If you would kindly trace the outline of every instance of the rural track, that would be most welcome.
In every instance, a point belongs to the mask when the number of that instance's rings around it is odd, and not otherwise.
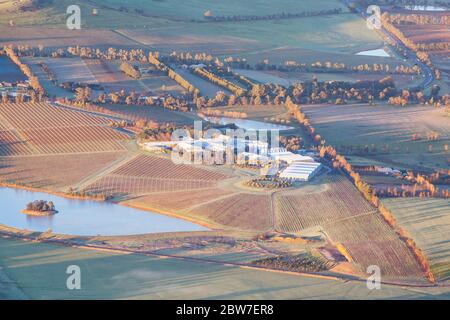
[[[434,73],[432,69],[427,65],[418,59],[416,53],[404,45],[403,42],[394,35],[388,31],[383,27],[379,28],[379,33],[386,38],[393,40],[406,54],[407,59],[413,60],[416,65],[420,67],[422,73],[425,77],[419,87],[422,87],[424,89],[428,87],[432,84],[435,79]],[[356,10],[362,18],[362,19],[366,20],[370,16],[358,7],[355,7],[354,10]],[[352,3],[348,0],[340,0],[344,5],[350,9]],[[401,55],[401,53],[397,52],[398,53]]]

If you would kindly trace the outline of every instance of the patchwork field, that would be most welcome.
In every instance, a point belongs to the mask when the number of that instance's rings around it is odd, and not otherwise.
[[[122,197],[139,196],[154,192],[171,192],[176,191],[202,189],[215,187],[219,181],[232,177],[227,175],[207,169],[202,168],[189,165],[181,165],[175,164],[169,159],[152,156],[139,155],[119,167],[107,175],[94,182],[90,185],[86,187],[85,191],[96,194],[104,194]]]
[[[450,122],[443,109],[437,109],[427,106],[416,106],[402,107],[386,105],[369,106],[365,105],[345,105],[343,106],[304,106],[303,110],[311,120],[312,124],[327,142],[336,147],[342,154],[358,156],[360,160],[366,158],[368,162],[377,161],[389,166],[404,168],[429,170],[448,167],[450,155],[445,146],[450,144]],[[438,139],[430,141],[427,136],[433,133],[438,133]],[[364,151],[365,147],[370,151]],[[413,135],[417,135],[414,140]]]
[[[109,119],[80,112],[62,108],[43,103],[24,103],[20,104],[3,104],[0,109],[0,121],[7,130],[1,131],[0,150],[3,156],[34,154],[62,154],[92,152],[119,151],[125,151],[124,142],[130,139],[128,135],[115,130],[107,126]]]
[[[176,96],[184,92],[184,89],[171,79],[168,76],[155,74],[145,74],[138,80],[132,78],[128,76],[120,70],[120,66],[121,62],[117,61],[104,61],[96,59],[85,59],[84,61],[87,66],[99,84],[103,86],[107,92],[117,92],[123,89],[127,92],[136,91],[136,92],[145,93],[149,92],[153,95],[165,94],[169,93]]]
[[[175,111],[156,106],[123,105],[102,105],[102,107],[111,111],[129,120],[134,121],[139,119],[143,119],[146,121],[155,121],[159,123],[174,123],[178,125],[193,125],[195,120],[202,120],[194,114]]]
[[[363,199],[358,190],[353,186],[349,180],[337,174],[328,177],[324,185],[320,186],[326,190],[310,190],[310,192],[301,188],[293,191],[277,193],[275,199],[276,229],[285,232],[297,232],[311,227],[320,226],[328,222],[337,221],[364,214],[376,212],[376,209]]]
[[[394,198],[392,199],[383,199],[383,204],[387,206],[394,215],[400,225],[409,232],[412,237],[430,261],[431,269],[434,275],[441,281],[450,281],[450,275],[450,201],[443,199],[421,199],[417,198],[413,199]]]
[[[372,265],[376,265],[380,267],[382,279],[386,281],[391,281],[400,282],[405,281],[422,284],[427,283],[419,266],[415,258],[406,245],[383,219],[379,213],[370,213],[366,214],[328,223],[323,226],[326,233],[332,241],[342,244],[357,265],[359,265],[362,273],[365,273],[368,267]]]
[[[448,298],[448,293],[445,288],[425,288],[419,291],[396,286],[384,285],[382,290],[368,290],[364,282],[343,282],[318,278],[307,277],[220,265],[176,259],[162,259],[141,255],[126,255],[46,244],[5,239],[0,239],[0,273],[8,276],[16,286],[7,288],[0,284],[1,294],[11,298],[54,299],[127,299],[247,299],[334,299],[417,298]],[[83,273],[83,290],[67,290],[66,285],[67,276],[65,272],[68,266],[74,264],[79,265]]]
[[[32,187],[53,190],[60,190],[67,191],[66,189],[98,171],[116,161],[124,156],[124,152],[109,152],[105,153],[89,153],[72,155],[52,155],[12,157],[0,157],[0,175],[2,180],[11,183],[18,183],[27,185]]]
[[[188,214],[226,226],[243,230],[250,230],[267,231],[272,229],[273,221],[272,213],[271,196],[267,194],[263,195],[239,193],[201,205],[190,210]]]

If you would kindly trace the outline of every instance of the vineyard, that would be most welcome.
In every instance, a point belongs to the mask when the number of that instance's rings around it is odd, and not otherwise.
[[[222,225],[238,228],[242,230],[256,230],[265,231],[271,229],[273,225],[270,195],[259,195],[240,193],[202,205],[191,210],[190,213],[197,216],[211,220]]]
[[[106,153],[88,153],[64,155],[51,155],[0,157],[0,176],[3,181],[14,184],[20,184],[38,188],[53,189],[58,189],[62,188],[65,191],[68,187],[93,174],[105,166],[123,156],[125,152],[108,152]]]
[[[450,281],[450,216],[449,212],[450,205],[450,201],[446,199],[398,198],[392,199],[383,199],[382,202],[393,214],[399,223],[412,237],[430,262],[431,270],[438,280],[445,281]]]
[[[113,172],[113,174],[117,175],[139,177],[143,177],[159,179],[197,180],[210,181],[218,181],[231,177],[224,174],[196,167],[191,165],[175,164],[169,159],[143,155],[140,155],[133,159]]]
[[[297,191],[283,193],[275,195],[276,228],[281,231],[288,232],[298,232],[307,228],[321,225],[324,223],[334,221],[365,213],[373,212],[375,209],[366,201],[361,196],[358,191],[347,179],[342,176],[336,175],[330,175],[328,183],[330,188],[322,192],[306,194],[302,194]]]
[[[206,202],[211,201],[220,197],[228,196],[231,192],[218,188],[212,188],[208,189],[198,189],[186,191],[178,191],[169,193],[165,192],[150,194],[131,201],[132,204],[142,206],[147,206],[176,211],[189,209],[191,207]]]
[[[386,281],[390,280],[397,281],[408,281],[420,283],[426,283],[423,273],[413,255],[405,244],[398,236],[395,232],[383,219],[379,213],[369,213],[368,214],[352,217],[351,218],[329,223],[323,225],[324,229],[329,237],[333,242],[342,244],[353,260],[356,263],[362,268],[361,272],[365,273],[367,268],[372,265],[376,265],[380,267],[382,277]]]
[[[116,151],[125,150],[124,146],[119,142],[128,138],[128,136],[108,127],[90,126],[77,127],[73,127],[45,129],[39,130],[24,130],[23,135],[28,138],[27,141],[35,146],[41,154],[73,153],[90,152]]]
[[[0,131],[0,156],[24,155],[32,154],[32,151],[28,145],[23,141],[22,141],[11,131]]]
[[[45,103],[22,103],[20,104],[1,104],[0,109],[0,122],[4,130],[0,132],[0,156],[13,156],[35,154],[56,154],[73,153],[119,151],[126,150],[122,143],[130,137],[107,126],[110,121],[105,118],[73,110],[55,107]]]
[[[103,177],[86,188],[83,191],[89,194],[98,195],[112,196],[116,197],[137,196],[148,194],[154,192],[171,192],[185,190],[185,191],[199,189],[210,188],[215,187],[215,182],[211,181],[203,180],[173,179],[166,179],[147,177],[137,177],[111,174]]]
[[[188,165],[179,165],[175,164],[169,159],[143,155],[139,155],[87,187],[84,191],[89,193],[119,196],[138,195],[143,195],[155,192],[164,192],[185,191],[215,187],[218,181],[231,177],[220,173]]]

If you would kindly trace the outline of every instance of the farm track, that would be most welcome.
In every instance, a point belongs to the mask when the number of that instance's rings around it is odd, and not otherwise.
[[[121,166],[139,155],[136,154],[132,154],[126,153],[124,156],[111,163],[111,164],[90,176],[85,178],[74,186],[73,185],[73,189],[79,191],[83,190],[89,186],[89,185],[93,184],[105,176],[109,174]]]

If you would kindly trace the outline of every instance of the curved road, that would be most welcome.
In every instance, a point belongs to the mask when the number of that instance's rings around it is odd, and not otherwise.
[[[418,59],[416,53],[410,49],[405,46],[402,41],[382,27],[379,30],[386,38],[397,44],[397,46],[404,52],[399,52],[401,55],[405,54],[407,59],[413,61],[421,70],[422,74],[424,78],[422,82],[418,87],[424,89],[431,85],[435,79],[433,70],[427,65]],[[357,11],[362,17],[365,21],[369,16],[369,14],[357,7],[352,8]],[[343,4],[350,8],[352,3],[351,1],[347,0],[340,0]]]

